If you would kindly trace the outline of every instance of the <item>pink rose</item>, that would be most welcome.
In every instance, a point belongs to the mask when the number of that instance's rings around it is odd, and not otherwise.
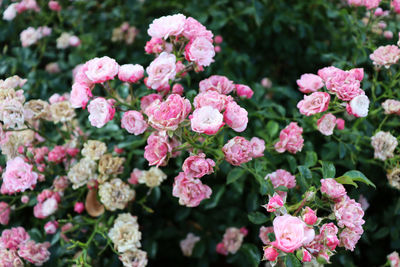
[[[249,99],[253,96],[254,92],[253,91],[249,86],[240,84],[236,84],[235,87],[237,96],[244,97]]]
[[[314,238],[315,234],[313,228],[308,228],[304,222],[298,218],[287,214],[276,217],[273,222],[274,231],[276,239],[273,243],[270,243],[275,247],[287,253],[291,253],[302,246],[307,244],[311,242]]]
[[[20,157],[15,158],[7,161],[6,169],[3,173],[3,182],[1,188],[1,194],[12,194],[18,192],[23,192],[28,189],[33,189],[37,183],[38,175],[37,173],[33,171],[33,166],[27,163]]]
[[[297,108],[299,108],[300,113],[304,115],[309,116],[326,111],[328,108],[330,100],[330,96],[328,93],[324,92],[315,92],[309,95],[304,95],[304,100],[302,100],[297,104]]]
[[[338,226],[342,228],[345,227],[352,229],[356,229],[360,228],[360,226],[364,224],[365,221],[362,219],[364,215],[364,211],[362,210],[361,205],[354,200],[347,197],[344,197],[341,202],[336,203],[334,207],[334,211],[336,218],[338,222]]]
[[[287,151],[293,154],[294,154],[302,150],[304,140],[302,136],[303,129],[302,128],[298,126],[296,122],[291,122],[287,127],[280,132],[280,141],[275,144],[275,150],[280,153]]]
[[[382,108],[384,109],[384,113],[387,114],[393,114],[400,115],[400,101],[399,101],[392,99],[386,99],[382,104]]]
[[[85,108],[89,100],[92,95],[91,91],[89,87],[83,84],[77,83],[72,84],[72,89],[69,101],[70,101],[72,107],[75,108]]]
[[[391,1],[391,5],[393,8],[395,13],[400,14],[400,0],[393,0]]]
[[[284,204],[284,202],[282,198],[278,194],[271,197],[270,196],[269,201],[265,207],[268,212],[274,212],[278,209],[282,207]]]
[[[208,41],[212,42],[213,35],[211,31],[207,30],[205,26],[204,26],[199,22],[190,16],[189,18],[187,18],[184,25],[183,36],[190,40],[200,37],[206,38]]]
[[[127,82],[134,83],[138,81],[143,78],[144,74],[144,69],[141,65],[137,64],[133,65],[134,64],[124,64],[126,65],[121,65],[118,74],[118,78],[122,81]]]
[[[316,212],[310,208],[309,207],[305,207],[305,209],[303,213],[303,220],[306,224],[310,225],[314,225],[317,221],[318,217],[316,216]]]
[[[318,75],[312,74],[303,74],[297,81],[297,85],[299,86],[299,90],[303,93],[310,93],[315,92],[322,88],[324,85],[323,81]]]
[[[139,184],[138,183],[139,177],[141,177],[143,173],[143,171],[139,169],[135,168],[134,168],[130,175],[130,178],[128,179],[128,183],[132,184],[133,185]]]
[[[148,54],[153,54],[151,53],[157,54],[161,53],[163,50],[164,45],[165,41],[160,38],[156,38],[152,37],[151,40],[146,43],[145,48],[145,52]]]
[[[368,114],[369,110],[369,106],[370,102],[368,97],[365,95],[359,95],[354,98],[346,105],[346,109],[349,114],[358,117],[366,117]]]
[[[125,129],[130,133],[135,135],[139,135],[146,131],[146,130],[148,126],[141,113],[137,111],[132,110],[124,113],[121,120],[121,127]]]
[[[226,230],[223,237],[223,241],[222,241],[228,253],[235,254],[240,248],[242,244],[245,233],[243,232],[243,228],[230,227],[226,229]]]
[[[55,197],[52,197],[48,198],[42,202],[38,202],[34,207],[34,216],[39,219],[43,219],[51,215],[57,211],[58,207],[58,202],[56,198]]]
[[[217,37],[216,35],[214,39],[215,43],[220,44],[223,42],[223,37],[221,35],[217,35]]]
[[[105,98],[101,97],[97,97],[97,98],[91,101],[88,106],[89,118],[89,120],[92,126],[99,128],[103,127],[105,124],[113,119],[115,112],[115,108],[113,107],[114,101],[115,100],[106,100]]]
[[[9,206],[6,202],[2,201],[0,203],[0,224],[5,225],[7,225],[9,223],[10,215],[11,210]]]
[[[68,42],[70,46],[75,47],[79,46],[81,44],[81,40],[77,36],[73,35],[74,36],[70,36]]]
[[[48,4],[49,9],[53,10],[54,11],[60,11],[61,9],[61,5],[56,1],[49,1]]]
[[[221,112],[222,111],[226,108],[226,105],[234,99],[230,96],[225,95],[220,93],[216,91],[204,91],[206,92],[199,93],[194,99],[194,107],[197,109],[206,106],[210,106],[216,109]]]
[[[76,202],[74,206],[74,210],[76,213],[81,214],[85,209],[84,203],[82,202]]]
[[[268,260],[269,261],[275,261],[279,255],[279,253],[274,247],[270,246],[264,248],[264,259]]]
[[[337,71],[341,71],[340,69],[333,66],[328,66],[330,67],[325,67],[319,70],[318,71],[318,76],[322,78],[325,82],[329,81],[335,74]]]
[[[358,6],[363,6],[364,2],[364,0],[347,0],[347,1],[349,5]]]
[[[353,251],[361,236],[361,234],[357,233],[354,231],[348,228],[346,228],[339,234],[340,240],[340,244],[348,250],[349,250]]]
[[[158,132],[154,132],[149,136],[147,140],[147,144],[145,148],[144,157],[149,162],[149,166],[156,165],[157,167],[166,165],[168,160],[168,154],[172,152],[173,147],[171,144],[165,131]]]
[[[225,156],[225,160],[231,164],[235,166],[238,166],[251,160],[251,155],[252,149],[249,141],[244,138],[245,137],[236,136],[228,141],[223,147],[222,150]]]
[[[3,15],[3,19],[9,21],[11,21],[16,17],[17,13],[17,9],[18,3],[12,3],[4,10]]]
[[[336,123],[338,130],[343,130],[345,127],[345,121],[343,119],[339,118],[337,118],[336,121]]]
[[[400,265],[400,258],[398,252],[395,251],[393,252],[387,256],[387,258],[390,264],[390,267],[399,267]]]
[[[388,69],[391,65],[395,64],[399,61],[400,57],[400,48],[395,45],[387,45],[385,46],[381,46],[376,49],[369,57],[373,62],[373,64],[379,68],[383,66]]]
[[[225,256],[228,255],[229,252],[227,250],[223,242],[219,242],[221,243],[218,243],[216,247],[216,251],[218,254],[225,255]]]
[[[389,40],[393,38],[393,32],[389,31],[384,31],[383,34],[384,37]]]
[[[335,179],[331,178],[325,178],[327,179],[322,179],[320,180],[321,184],[321,192],[324,193],[333,199],[338,199],[346,195],[346,191],[343,185],[337,182]]]
[[[319,240],[328,247],[332,250],[336,250],[334,249],[339,245],[339,241],[337,237],[338,229],[333,223],[329,223],[322,225],[320,229],[320,233],[317,237],[318,241]]]
[[[87,70],[85,71],[86,77],[94,83],[102,83],[106,81],[111,80],[117,75],[119,70],[119,66],[117,62],[113,59],[107,56],[100,58],[95,57],[97,58],[92,59],[85,64],[87,66]]]
[[[206,185],[202,184],[201,179],[191,178],[187,177],[183,172],[180,172],[178,176],[175,179],[173,186],[173,190],[172,195],[179,198],[179,204],[189,207],[195,207],[199,205],[202,200],[210,198],[212,192],[211,188]]]
[[[181,84],[177,83],[173,85],[172,89],[172,93],[174,94],[178,94],[178,95],[182,96],[184,91],[184,87]]]
[[[87,77],[86,72],[88,69],[88,62],[86,62],[86,63],[82,65],[82,64],[76,66],[73,70],[73,77],[74,83],[85,85],[88,87],[92,87],[93,86],[93,82]]]
[[[65,157],[67,156],[67,152],[65,147],[61,146],[55,146],[48,154],[48,161],[51,162],[57,163],[57,164],[62,162]]]
[[[201,154],[191,156],[186,159],[185,160],[183,164],[182,169],[185,175],[185,176],[190,177],[200,178],[204,176],[204,175],[208,175],[214,172],[213,167],[215,166],[215,162],[211,159],[205,158],[207,156],[203,153],[199,153]]]
[[[185,16],[181,14],[175,14],[177,15],[164,16],[154,20],[153,21],[149,26],[149,28],[147,32],[149,36],[150,36],[154,38],[162,38],[166,39],[170,36],[178,36],[183,32],[186,20]]]
[[[224,113],[224,119],[227,125],[235,131],[238,132],[242,132],[246,129],[248,121],[248,113],[245,109],[240,107],[236,102],[232,101],[227,104],[226,109]]]
[[[336,118],[333,114],[329,113],[325,114],[317,121],[317,127],[320,132],[324,135],[328,136],[333,134],[333,131],[336,125]]]
[[[155,100],[152,104],[145,109],[145,112],[148,117],[148,121],[151,126],[156,129],[161,130],[169,130],[173,131],[177,129],[179,124],[187,117],[191,110],[191,106],[190,101],[176,94],[171,94],[165,101],[161,102],[159,100]]]
[[[270,179],[274,188],[281,186],[287,187],[289,189],[295,187],[296,183],[296,181],[295,176],[288,172],[288,171],[281,169],[279,169],[274,172],[266,175],[265,180]]]
[[[199,86],[199,91],[202,92],[210,91],[211,90],[219,92],[220,94],[224,94],[226,95],[230,93],[234,90],[235,87],[232,81],[231,81],[226,77],[224,76],[215,75],[211,76],[207,79],[200,81]]]
[[[265,141],[259,138],[255,137],[253,137],[250,141],[251,149],[252,147],[251,155],[249,155],[253,158],[257,158],[265,156],[264,155],[265,145]]]
[[[48,261],[50,257],[50,253],[47,249],[51,246],[49,242],[41,243],[36,243],[32,240],[29,240],[25,242],[20,244],[18,252],[18,255],[27,261],[37,266],[41,266],[44,262]]]
[[[141,108],[142,112],[146,113],[146,109],[154,102],[157,100],[162,101],[162,96],[158,94],[151,94],[149,95],[143,96],[140,101],[141,101]]]
[[[273,227],[269,227],[261,226],[259,230],[259,238],[260,238],[264,245],[266,245],[270,244],[271,240],[270,242],[268,235],[269,233],[273,233]]]
[[[151,88],[156,89],[161,88],[167,86],[169,81],[175,78],[176,74],[176,58],[174,54],[169,54],[166,52],[162,52],[157,58],[150,63],[146,70],[149,76],[146,85]]]
[[[3,230],[0,239],[0,243],[4,248],[12,250],[17,250],[19,245],[30,239],[29,235],[23,227],[12,227],[14,228]]]
[[[364,73],[362,68],[354,69],[349,71],[345,71],[338,69],[334,67],[328,67],[319,71],[319,75],[322,75],[324,80],[325,80],[327,89],[332,92],[336,94],[338,98],[344,101],[349,101],[355,97],[359,95],[364,94],[364,92],[360,87],[360,82],[362,81]]]
[[[45,224],[44,229],[47,235],[48,234],[55,234],[57,231],[58,226],[58,222],[56,221],[50,221]]]
[[[213,135],[217,133],[220,128],[224,125],[223,119],[223,115],[216,109],[210,106],[205,106],[198,109],[195,109],[192,115],[189,116],[191,124],[191,129],[195,132],[200,133],[204,133],[208,135]]]
[[[382,0],[364,0],[364,6],[368,9],[374,9],[378,7],[381,1]]]
[[[185,57],[188,61],[193,62],[200,66],[208,66],[214,61],[213,58],[215,55],[214,47],[210,41],[207,38],[203,37],[197,37],[197,38],[190,40],[190,42],[186,45],[185,50]]]

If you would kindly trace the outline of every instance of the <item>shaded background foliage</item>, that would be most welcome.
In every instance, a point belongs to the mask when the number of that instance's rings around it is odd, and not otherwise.
[[[254,99],[245,101],[245,106],[249,113],[249,128],[244,136],[261,136],[270,144],[276,139],[279,130],[292,120],[297,120],[304,129],[306,143],[303,152],[294,156],[276,157],[266,152],[265,159],[277,168],[284,168],[296,172],[297,166],[303,164],[308,151],[315,151],[319,160],[330,161],[336,165],[336,173],[340,175],[349,169],[358,169],[367,175],[377,186],[376,191],[363,185],[349,193],[356,200],[361,193],[366,196],[371,205],[366,214],[365,232],[354,253],[343,252],[333,258],[334,266],[375,266],[383,264],[391,251],[400,249],[400,193],[387,185],[386,175],[380,164],[372,160],[373,152],[368,140],[359,142],[360,136],[371,136],[377,124],[364,119],[334,137],[325,137],[315,131],[313,118],[303,118],[297,111],[296,104],[302,96],[297,90],[296,81],[303,73],[314,73],[321,67],[332,65],[345,68],[358,67],[372,68],[368,58],[371,48],[362,45],[368,36],[359,30],[361,14],[335,0],[249,0],[245,1],[211,0],[167,0],[159,1],[109,0],[105,1],[73,1],[73,8],[65,9],[58,15],[47,8],[47,1],[37,1],[42,8],[40,13],[22,13],[13,22],[0,21],[0,79],[16,74],[28,79],[25,89],[30,98],[47,98],[54,93],[69,92],[72,82],[71,70],[77,65],[97,56],[107,55],[116,59],[120,64],[137,63],[147,66],[154,57],[144,54],[143,48],[148,39],[147,28],[153,19],[165,15],[179,13],[194,17],[217,35],[223,35],[222,52],[216,55],[215,62],[203,73],[199,73],[190,84],[185,85],[185,91],[197,90],[198,81],[212,74],[225,75],[235,82],[247,84],[256,91]],[[250,174],[242,173],[234,183],[224,186],[230,167],[224,162],[220,171],[208,178],[208,182],[213,189],[213,197],[198,208],[191,209],[180,206],[171,194],[172,179],[180,168],[183,159],[174,159],[165,170],[170,179],[151,194],[149,201],[155,213],[150,215],[134,205],[130,208],[140,219],[143,234],[143,247],[149,253],[150,265],[197,266],[248,266],[261,255],[261,243],[258,239],[258,226],[249,223],[247,213],[259,210],[266,198],[259,194],[259,185]],[[136,137],[124,138],[114,122],[101,129],[90,129],[91,136],[107,141],[110,148],[115,144],[130,149],[127,167],[132,161],[144,168],[148,168],[143,158],[143,141]],[[244,247],[237,255],[224,258],[215,254],[215,247],[227,226],[246,226],[251,230]],[[39,41],[38,45],[22,48],[19,39],[19,33],[29,26],[37,27],[45,25],[53,28],[52,35]],[[125,21],[138,28],[140,32],[132,45],[111,42],[112,30]],[[184,258],[179,251],[179,241],[190,231],[206,231],[207,235],[195,248],[193,258]],[[73,33],[81,39],[83,45],[62,50],[56,49],[55,40],[64,31]],[[112,252],[106,252],[95,260],[103,266],[117,266],[120,262]],[[54,256],[46,266],[63,266],[58,256],[67,253],[63,247],[51,248]],[[62,70],[59,74],[49,74],[44,69],[48,62],[57,62]],[[258,83],[264,77],[269,77],[273,82],[273,88],[265,89]],[[32,227],[34,220],[14,221],[15,225],[21,224]],[[371,83],[366,76],[362,87],[368,94]],[[388,26],[396,33],[396,22],[391,22]],[[86,113],[80,120],[88,126]],[[63,7],[70,5],[70,1],[60,1]],[[3,1],[1,12],[11,1]],[[263,170],[262,166],[253,166]],[[92,257],[96,258],[94,249]]]

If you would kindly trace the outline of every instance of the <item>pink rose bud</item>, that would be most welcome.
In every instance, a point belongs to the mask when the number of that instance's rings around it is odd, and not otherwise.
[[[343,130],[345,127],[345,121],[343,119],[339,118],[337,119],[336,120],[336,125],[338,130]]]
[[[214,40],[216,44],[219,44],[223,42],[223,37],[220,35],[216,35],[218,36],[215,36]]]
[[[181,96],[182,96],[184,89],[182,85],[178,83],[177,83],[175,84],[174,84],[172,88],[172,92],[173,94],[177,94]]]
[[[325,178],[327,179],[322,179],[320,180],[321,184],[321,192],[324,193],[333,199],[337,199],[343,197],[345,194],[346,196],[346,191],[343,185],[337,182],[335,179],[331,178]]]
[[[385,29],[387,26],[386,22],[382,21],[381,21],[378,23],[378,27],[381,29]]]
[[[181,62],[183,61],[177,61],[176,64],[176,70],[177,74],[180,74],[180,76],[185,76],[186,74],[186,72],[182,72],[185,70],[185,65]]]
[[[21,198],[21,202],[25,204],[29,202],[29,196],[25,195],[24,194]]]
[[[50,221],[45,224],[44,229],[47,235],[48,234],[55,234],[57,230],[58,226],[58,222],[56,221]]]
[[[76,47],[80,45],[81,43],[80,38],[74,35],[70,37],[69,40],[69,45],[73,47]]]
[[[264,258],[269,261],[275,261],[279,255],[279,253],[274,247],[270,246],[264,249]]]
[[[253,96],[254,92],[253,91],[249,86],[240,84],[236,84],[235,86],[236,90],[236,94],[241,97],[244,97],[249,99]]]
[[[120,154],[124,153],[124,149],[122,148],[118,148],[116,145],[114,148],[114,152],[118,154]]]
[[[23,146],[19,146],[17,149],[18,153],[20,154],[24,154],[25,150],[25,147]]]
[[[384,37],[389,40],[393,38],[393,32],[389,31],[384,31],[383,34]]]
[[[80,152],[79,148],[67,148],[67,149],[66,151],[69,156],[74,157]]]
[[[141,65],[137,64],[133,65],[134,64],[124,64],[126,65],[121,65],[118,74],[118,78],[122,81],[127,82],[134,83],[138,81],[143,78],[144,74],[144,69]]]
[[[303,214],[303,218],[304,222],[308,224],[309,225],[314,225],[317,221],[318,217],[317,219],[316,213],[315,211],[308,207],[306,207]]]
[[[3,202],[0,202],[0,224],[3,225],[7,225],[9,222],[10,218],[10,214],[11,210],[9,205],[5,202],[1,201]]]
[[[303,262],[310,262],[312,260],[312,256],[310,252],[308,250],[304,249],[303,250],[299,250],[297,254],[298,258]]]
[[[317,257],[317,259],[318,263],[325,264],[329,263],[330,257],[326,251],[323,251],[319,253]]]
[[[268,78],[263,78],[261,81],[261,85],[265,88],[271,88],[272,86],[272,81]]]
[[[214,47],[214,51],[217,53],[221,52],[221,47],[218,45]]]
[[[61,5],[56,1],[49,1],[48,6],[51,10],[56,11],[57,11],[57,12],[61,10]]]
[[[284,204],[283,199],[277,194],[272,197],[271,196],[268,203],[265,207],[268,212],[275,212],[277,208],[278,209],[281,208]]]
[[[248,229],[245,227],[241,227],[240,229],[240,233],[244,235],[242,236],[247,236],[248,234]]]
[[[374,15],[378,17],[383,15],[384,13],[383,9],[379,7],[375,10]]]
[[[138,184],[138,180],[141,175],[142,177],[143,171],[136,168],[133,168],[135,169],[131,172],[130,177],[127,182],[133,185],[134,185]]]
[[[85,210],[84,203],[82,202],[76,202],[74,206],[74,211],[80,214]]]
[[[223,242],[221,242],[217,244],[216,248],[216,252],[219,254],[224,255],[228,255],[228,251],[225,246]]]

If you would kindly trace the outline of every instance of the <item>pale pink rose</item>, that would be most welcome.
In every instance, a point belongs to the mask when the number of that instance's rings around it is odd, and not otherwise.
[[[155,100],[152,104],[145,109],[145,113],[148,117],[149,125],[158,130],[169,130],[173,131],[176,130],[181,122],[186,119],[191,110],[191,106],[190,101],[176,94],[171,94],[165,101],[161,102],[159,100]]]
[[[303,129],[302,128],[298,126],[296,122],[292,122],[280,132],[280,141],[275,144],[275,150],[280,153],[287,151],[293,154],[294,154],[302,150],[303,146],[304,140],[302,136]]]
[[[240,107],[235,101],[232,101],[227,104],[226,109],[224,113],[224,119],[227,125],[235,131],[238,132],[242,132],[246,129],[248,121],[248,113],[245,109]]]
[[[265,180],[270,179],[274,188],[281,186],[288,187],[286,188],[290,189],[296,186],[296,180],[294,175],[287,171],[282,169],[281,169],[276,170],[276,171],[266,175],[265,178]]]
[[[240,248],[242,244],[244,236],[245,236],[242,230],[242,227],[241,229],[234,227],[230,227],[226,229],[226,230],[223,237],[223,241],[222,242],[228,253],[235,254]]]
[[[145,159],[149,162],[149,166],[156,165],[157,167],[166,165],[168,160],[168,154],[171,153],[173,148],[171,144],[165,131],[159,132],[154,132],[148,137],[147,142],[145,149],[144,155]]]
[[[303,216],[302,217],[304,222],[309,225],[314,225],[317,221],[318,217],[316,216],[316,212],[307,206],[304,210],[303,212]]]
[[[333,251],[339,244],[339,240],[337,236],[338,230],[338,228],[332,223],[328,223],[323,225],[322,225],[320,229],[320,234],[315,238],[317,239],[324,244],[330,249]]]
[[[236,84],[235,87],[237,96],[244,97],[249,99],[253,96],[254,92],[253,91],[249,86],[241,84]]]
[[[23,227],[14,227],[10,229],[3,230],[1,235],[0,242],[1,246],[7,249],[13,250],[17,250],[20,244],[25,242],[30,239],[29,235]]]
[[[82,84],[88,86],[86,87],[91,87],[95,84],[86,76],[88,75],[85,74],[88,69],[88,62],[84,63],[86,64],[80,64],[76,66],[73,70],[73,77],[74,83]]]
[[[70,46],[75,47],[79,46],[81,44],[81,40],[79,39],[80,38],[74,35],[73,35],[69,37],[68,42]]]
[[[268,202],[267,205],[264,206],[268,212],[274,212],[278,209],[282,207],[284,204],[284,202],[282,198],[277,194],[272,197],[270,197]]]
[[[143,78],[144,74],[144,69],[141,65],[137,64],[133,65],[134,64],[124,64],[126,65],[121,65],[119,70],[118,77],[121,81],[127,82],[134,83],[138,81]]]
[[[300,218],[286,214],[285,215],[276,217],[273,222],[273,226],[276,239],[273,243],[270,243],[275,247],[287,253],[291,253],[302,246],[307,244],[311,242],[314,238],[315,234],[313,228],[308,228],[304,222]]]
[[[199,205],[202,200],[210,198],[212,192],[211,188],[206,185],[202,184],[201,180],[199,179],[186,177],[184,173],[181,171],[174,181],[172,195],[179,198],[179,204],[189,207],[195,207]]]
[[[111,80],[117,75],[119,70],[119,66],[117,62],[113,59],[107,56],[105,56],[101,58],[95,58],[90,60],[85,64],[87,68],[85,72],[85,74],[89,80],[90,80],[94,83],[102,83],[106,81]]]
[[[141,113],[137,111],[132,110],[124,113],[121,120],[121,127],[125,129],[130,133],[135,135],[139,135],[145,132],[148,126]]]
[[[318,76],[320,76],[323,80],[323,81],[327,82],[328,81],[334,76],[337,71],[343,71],[333,66],[328,66],[330,67],[325,67],[319,70],[318,71]]]
[[[146,43],[145,48],[145,52],[148,54],[153,54],[151,53],[157,54],[161,53],[163,50],[163,49],[165,42],[160,38],[156,38],[152,37],[151,40]]]
[[[272,86],[272,81],[268,78],[266,77],[261,80],[261,85],[265,88],[271,88]]]
[[[364,212],[365,211],[369,208],[370,205],[367,199],[364,195],[360,194],[358,201],[360,204]]]
[[[315,92],[309,95],[304,95],[304,100],[302,100],[297,104],[297,108],[299,108],[300,113],[304,115],[309,116],[326,111],[328,108],[330,100],[330,96],[328,93],[324,92]]]
[[[200,66],[208,66],[214,61],[213,58],[215,55],[214,47],[211,42],[211,41],[204,37],[198,37],[194,39],[193,39],[186,45],[185,50],[185,57],[188,61],[193,62]]]
[[[27,261],[28,261],[37,266],[41,266],[44,262],[48,261],[50,257],[50,253],[47,249],[51,246],[49,242],[41,243],[35,243],[34,241],[30,240],[28,241],[20,244],[19,248],[18,253],[19,256]]]
[[[60,4],[56,1],[51,0],[51,1],[48,2],[48,5],[49,9],[53,10],[54,11],[60,11],[62,8]]]
[[[179,244],[183,254],[188,257],[190,257],[197,242],[200,241],[200,237],[197,236],[192,233],[188,233],[185,239],[181,240]]]
[[[34,206],[34,215],[36,218],[43,219],[51,215],[57,211],[58,207],[58,202],[56,198],[55,197],[52,197],[48,198],[42,202],[40,202]]]
[[[389,31],[384,31],[383,34],[384,37],[389,40],[393,38],[393,32]]]
[[[141,108],[142,112],[146,113],[146,109],[154,102],[157,100],[162,101],[162,96],[158,94],[151,94],[149,95],[143,96],[140,101],[141,101]]]
[[[236,136],[228,141],[223,147],[222,150],[224,154],[225,158],[226,161],[235,166],[238,166],[244,163],[248,162],[252,159],[251,156],[252,148],[250,142],[243,137],[239,136]]]
[[[25,195],[24,195],[22,196],[21,197],[21,202],[24,204],[28,203],[30,199],[29,200],[29,196]]]
[[[333,114],[329,113],[325,114],[317,121],[317,127],[320,132],[324,135],[328,136],[333,134],[333,131],[336,125],[336,118]]]
[[[89,100],[92,95],[90,88],[84,84],[77,83],[73,83],[70,98],[69,100],[73,108],[85,108]]]
[[[345,127],[345,121],[343,119],[339,118],[337,118],[336,121],[337,129],[339,130],[343,130]]]
[[[39,13],[40,9],[36,1],[37,0],[23,0],[18,3],[17,8],[18,13],[25,12],[23,11],[29,10],[33,10]]]
[[[360,204],[353,199],[347,198],[349,197],[344,197],[342,200],[334,205],[334,211],[336,218],[338,222],[338,226],[342,228],[345,227],[352,229],[358,228],[359,227],[364,224],[365,221],[362,219],[364,215],[364,211],[362,209]]]
[[[112,99],[110,100],[106,100],[106,99],[102,97],[98,97],[96,98],[90,102],[87,108],[90,115],[89,116],[89,120],[92,126],[99,128],[103,127],[104,125],[113,119],[115,113],[115,109],[113,105],[114,103]]]
[[[208,135],[213,135],[217,133],[220,128],[224,125],[223,119],[223,115],[216,109],[210,106],[205,106],[198,109],[195,109],[192,115],[189,116],[191,124],[192,131],[199,133],[204,133]]]
[[[251,154],[250,156],[253,158],[263,157],[264,155],[265,145],[265,141],[259,138],[255,137],[254,137],[250,140],[250,144],[252,149]]]
[[[355,97],[346,105],[346,109],[349,114],[358,117],[365,117],[368,115],[369,107],[370,102],[368,97],[365,95],[360,95]]]
[[[375,135],[371,137],[371,144],[374,149],[374,158],[376,158],[384,161],[388,158],[393,158],[394,156],[394,152],[397,146],[398,146],[398,142],[396,138],[389,132],[378,131]]]
[[[214,172],[213,167],[215,166],[215,162],[211,159],[206,158],[206,155],[203,153],[199,153],[201,154],[191,156],[185,159],[185,160],[182,166],[183,173],[188,177],[202,178],[204,175],[208,175]]]
[[[349,5],[358,6],[363,6],[364,2],[364,0],[347,0],[347,1]]]
[[[344,71],[333,67],[329,68],[325,68],[321,70],[322,75],[324,75],[326,79],[326,86],[328,90],[336,94],[338,98],[344,101],[350,101],[355,97],[359,95],[365,94],[363,90],[360,87],[360,83],[363,78],[363,69],[353,69],[349,71]]]
[[[225,76],[213,75],[208,78],[201,81],[200,80],[199,87],[199,91],[202,92],[210,91],[211,90],[219,92],[220,94],[224,94],[226,95],[232,92],[235,88],[235,87],[232,81],[231,81],[226,77]]]
[[[265,260],[270,261],[275,261],[279,255],[279,253],[274,247],[270,246],[264,248],[264,253],[263,255]]]
[[[29,27],[20,33],[20,39],[23,47],[27,47],[32,45],[36,43],[42,36],[39,31],[33,28],[33,27]]]
[[[317,91],[323,87],[324,85],[322,78],[321,79],[318,75],[312,74],[303,74],[297,81],[297,85],[299,86],[299,90],[303,93],[312,93]]]
[[[74,211],[79,214],[83,213],[83,212],[85,209],[84,203],[82,202],[76,202],[74,206]]]
[[[214,51],[217,53],[221,52],[221,47],[218,45],[214,47]]]
[[[129,183],[133,185],[134,185],[138,184],[139,176],[140,178],[143,174],[143,171],[139,169],[135,168],[134,168],[130,175],[130,179],[129,177],[128,182]]]
[[[211,31],[207,30],[205,26],[204,26],[199,22],[190,16],[189,18],[187,18],[184,25],[184,29],[182,33],[181,34],[189,40],[195,39],[193,38],[201,37],[205,38],[211,42],[212,42],[213,35]]]
[[[182,96],[184,91],[184,87],[181,84],[177,83],[173,85],[172,89],[172,93],[174,94],[178,94],[178,95]]]
[[[400,101],[399,101],[392,99],[386,99],[382,104],[382,108],[384,109],[384,113],[387,114],[393,114],[400,115]]]
[[[398,252],[395,251],[393,252],[387,256],[387,258],[390,264],[390,267],[399,267],[400,265],[400,258]],[[400,6],[400,3],[399,4]]]
[[[9,223],[10,215],[11,210],[9,206],[6,202],[2,201],[0,203],[0,224],[5,225],[7,225]]]
[[[197,109],[206,106],[210,106],[216,109],[221,112],[225,109],[227,104],[232,101],[234,99],[230,96],[225,95],[220,93],[216,91],[207,91],[205,92],[199,93],[194,99],[194,107]]]
[[[45,224],[44,229],[47,235],[48,234],[55,234],[57,231],[58,226],[58,222],[56,221],[50,221]]]
[[[183,32],[185,23],[186,22],[186,18],[184,15],[180,14],[175,14],[177,15],[164,16],[154,20],[153,21],[149,26],[149,28],[147,32],[149,36],[153,37],[154,38],[162,38],[166,39],[170,36],[178,36]]]
[[[327,179],[322,179],[320,180],[321,184],[321,192],[324,193],[333,199],[338,199],[346,195],[346,191],[343,185],[337,182],[335,179],[331,178],[325,178]]]
[[[42,37],[49,36],[51,34],[52,30],[52,29],[46,26],[40,26],[42,27],[38,27],[38,29],[36,30],[38,30]]]
[[[392,0],[391,2],[391,6],[392,6],[395,13],[400,14],[400,0]]]
[[[269,233],[273,233],[273,227],[269,227],[261,226],[259,230],[259,238],[260,238],[264,245],[268,245],[271,242],[268,236]]]
[[[348,250],[349,250],[353,251],[355,247],[361,236],[361,234],[359,234],[348,228],[346,228],[339,234],[340,240],[340,245],[344,247]]]
[[[374,9],[378,7],[381,1],[382,0],[364,0],[364,6],[368,9]]]
[[[383,66],[386,68],[388,68],[392,65],[397,63],[399,61],[400,57],[400,48],[394,45],[387,45],[385,46],[381,46],[376,49],[369,57],[373,62],[373,64],[379,68]]]
[[[156,89],[167,86],[169,81],[175,78],[176,74],[176,59],[175,55],[166,52],[162,52],[156,59],[152,61],[146,69],[147,74],[149,75],[147,81],[146,85],[152,89]]]
[[[63,146],[55,146],[48,154],[48,161],[51,162],[57,163],[61,163],[66,156],[67,154],[66,148]]]
[[[379,21],[378,23],[378,27],[381,29],[385,29],[387,26],[386,22],[382,21]]]
[[[5,9],[3,15],[3,19],[9,21],[13,20],[16,16],[17,15],[17,11],[16,6],[17,8],[18,3],[12,3]]]
[[[1,194],[12,194],[18,192],[23,192],[28,189],[33,189],[37,183],[38,175],[37,173],[33,171],[33,166],[27,163],[20,157],[17,157],[8,161],[7,162],[6,169],[3,173],[3,182],[1,188]]]

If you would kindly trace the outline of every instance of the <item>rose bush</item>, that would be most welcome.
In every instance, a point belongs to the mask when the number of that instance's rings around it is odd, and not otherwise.
[[[0,266],[157,266],[163,264],[174,266],[254,266],[265,265],[294,266],[322,264],[367,266],[385,265],[398,266],[400,245],[399,193],[400,189],[399,109],[399,58],[397,14],[400,10],[399,1],[278,1],[201,1],[77,1],[5,0],[0,2],[0,41],[4,44],[0,61],[0,140],[1,156],[0,225]]]

